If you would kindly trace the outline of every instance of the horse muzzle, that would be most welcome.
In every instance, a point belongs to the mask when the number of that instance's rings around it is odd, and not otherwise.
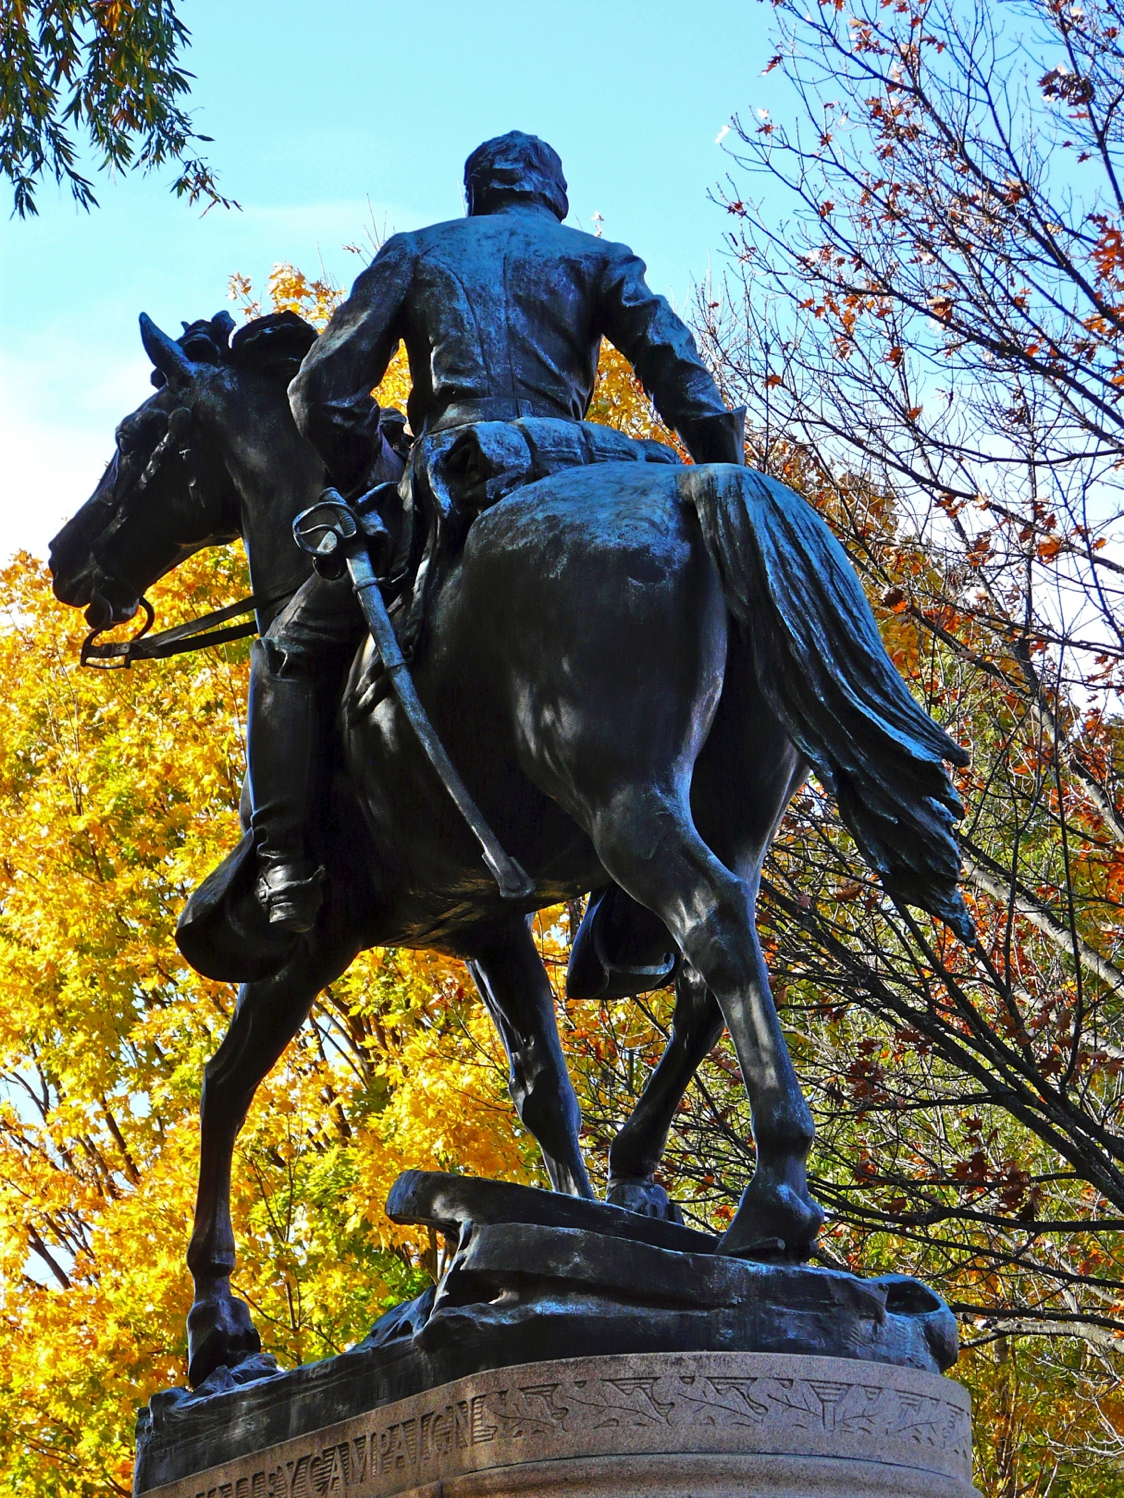
[[[49,560],[54,592],[59,601],[72,607],[85,609],[85,620],[92,629],[101,630],[129,620],[135,615],[141,603],[135,588],[107,574],[95,559],[90,558],[76,571],[70,572],[63,566],[52,547]]]

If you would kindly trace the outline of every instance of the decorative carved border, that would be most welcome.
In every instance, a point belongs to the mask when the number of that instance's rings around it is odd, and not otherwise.
[[[949,1379],[929,1373],[843,1359],[740,1353],[682,1353],[561,1360],[483,1372],[149,1491],[145,1498],[385,1498],[467,1474],[529,1463],[597,1456],[696,1454],[758,1454],[834,1458],[908,1468],[952,1479],[971,1488],[970,1401],[964,1388]]]

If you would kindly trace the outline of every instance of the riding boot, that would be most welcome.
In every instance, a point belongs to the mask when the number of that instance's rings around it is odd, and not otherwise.
[[[313,928],[323,896],[324,869],[312,863],[306,848],[307,827],[319,804],[319,726],[315,685],[309,672],[286,660],[278,650],[259,640],[252,648],[249,705],[248,751],[252,807],[251,825],[256,836],[259,875],[255,891],[271,923],[300,934]]]

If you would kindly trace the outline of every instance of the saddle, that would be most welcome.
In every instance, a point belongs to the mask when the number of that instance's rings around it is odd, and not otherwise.
[[[479,515],[516,491],[566,469],[600,463],[639,462],[678,465],[681,461],[675,449],[657,440],[634,438],[601,424],[553,418],[525,417],[507,421],[476,421],[425,433],[414,445],[396,495],[408,523],[395,527],[401,537],[391,569],[397,580],[392,612],[404,657],[409,662],[423,646],[436,595],[463,548],[471,526]],[[349,703],[348,718],[353,723],[376,707],[387,690],[378,656],[369,649]]]
[[[427,465],[428,485],[439,512],[458,510],[470,520],[517,489],[568,468],[606,462],[652,462],[675,465],[681,461],[673,448],[654,439],[638,439],[597,423],[528,417],[510,421],[484,421],[434,434]]]

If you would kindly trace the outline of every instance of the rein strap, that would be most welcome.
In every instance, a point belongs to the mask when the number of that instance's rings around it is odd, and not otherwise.
[[[255,619],[225,628],[213,628],[256,611],[254,596],[153,635],[148,634],[155,615],[147,599],[140,599],[147,621],[139,634],[126,641],[98,643],[98,638],[106,629],[93,629],[83,643],[80,655],[81,665],[99,669],[129,669],[135,661],[162,659],[202,648],[219,645],[257,634],[257,623]]]

